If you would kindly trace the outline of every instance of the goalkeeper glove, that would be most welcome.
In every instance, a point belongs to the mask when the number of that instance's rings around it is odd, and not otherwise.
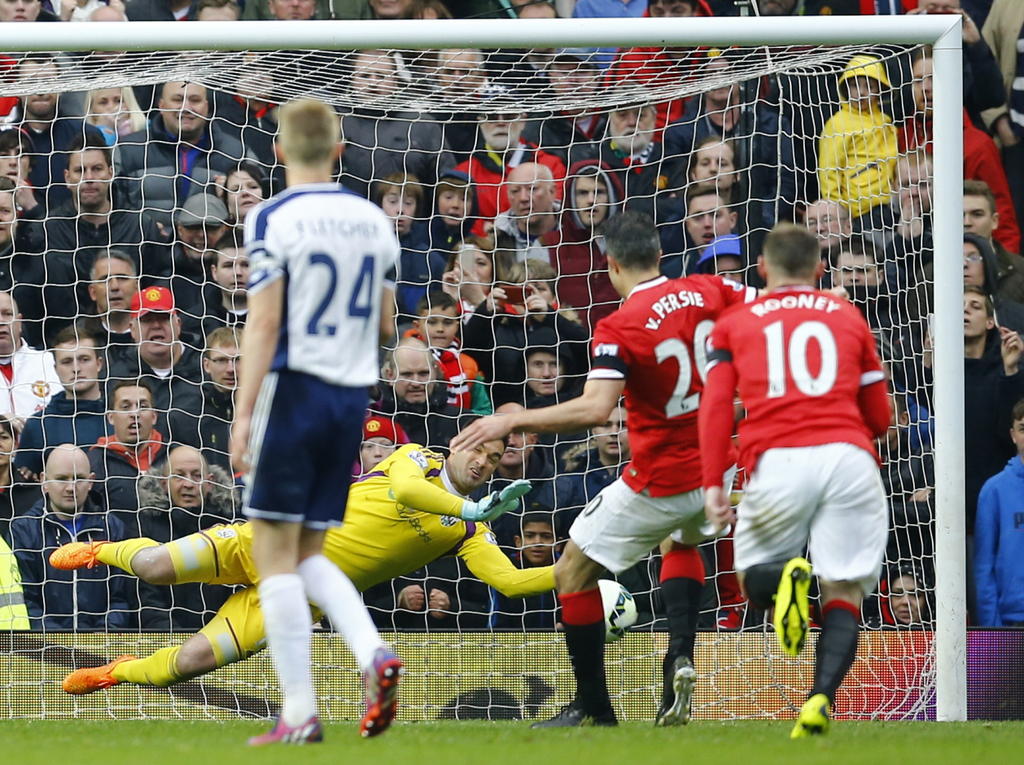
[[[517,507],[520,499],[531,490],[532,486],[529,480],[518,479],[499,491],[490,494],[478,501],[466,500],[462,506],[461,519],[468,521],[483,521],[488,522]]]

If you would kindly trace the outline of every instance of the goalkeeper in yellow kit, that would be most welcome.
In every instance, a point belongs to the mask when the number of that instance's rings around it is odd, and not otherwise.
[[[485,522],[518,505],[518,499],[530,489],[529,483],[521,480],[476,502],[464,497],[490,479],[505,449],[504,441],[490,440],[474,450],[455,452],[447,458],[414,444],[405,445],[377,465],[364,479],[351,486],[343,526],[327,530],[323,554],[343,571],[359,590],[413,571],[446,554],[457,554],[475,575],[507,597],[526,597],[554,589],[553,566],[520,570],[499,550]],[[248,586],[234,593],[205,627],[180,645],[162,648],[146,658],[120,657],[100,667],[75,670],[64,679],[63,688],[67,693],[86,694],[121,683],[165,687],[246,658],[264,647],[265,638],[256,585],[258,581],[251,553],[252,529],[249,523],[217,526],[162,545],[145,537],[118,542],[71,543],[54,550],[49,563],[59,569],[89,568],[99,563],[115,566],[148,582],[161,585],[195,582]]]

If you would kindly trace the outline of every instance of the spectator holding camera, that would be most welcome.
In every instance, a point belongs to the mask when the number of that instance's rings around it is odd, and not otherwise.
[[[492,380],[492,400],[496,407],[508,401],[522,401],[523,388],[526,378],[524,350],[534,343],[534,335],[543,330],[553,332],[558,342],[565,345],[567,373],[574,376],[585,372],[588,364],[587,345],[589,335],[574,313],[561,308],[553,291],[554,271],[546,260],[530,260],[508,269],[507,280],[495,286],[466,323],[463,330],[464,350],[475,358],[486,379]]]
[[[966,507],[968,528],[973,528],[978,495],[984,482],[1000,471],[1016,451],[1009,436],[1012,408],[1024,395],[1024,371],[1021,367],[1021,358],[1024,346],[1019,333],[997,324],[992,302],[982,288],[968,285],[964,289],[965,399]]]
[[[471,237],[469,241],[463,242],[449,258],[442,279],[442,290],[458,302],[462,319],[464,323],[484,301],[494,285],[496,275],[494,242],[488,237]],[[502,253],[503,259],[509,259]]]

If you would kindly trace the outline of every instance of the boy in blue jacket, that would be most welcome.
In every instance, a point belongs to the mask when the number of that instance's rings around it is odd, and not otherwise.
[[[1004,469],[986,482],[979,495],[975,528],[975,551],[974,564],[977,593],[977,625],[982,626],[1024,626],[1024,399],[1013,407],[1010,436],[1019,453],[1009,461]]]

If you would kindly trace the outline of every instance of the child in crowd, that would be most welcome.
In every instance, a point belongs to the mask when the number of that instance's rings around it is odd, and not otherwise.
[[[370,200],[377,204],[394,222],[397,235],[402,249],[397,271],[396,298],[400,323],[416,315],[417,307],[426,294],[432,283],[440,284],[446,265],[445,255],[431,250],[429,229],[426,221],[415,219],[423,199],[423,189],[416,176],[400,173],[395,173],[374,184]]]
[[[461,345],[459,335],[461,325],[459,304],[448,292],[434,291],[426,295],[417,306],[417,318],[408,334],[423,340],[430,348],[440,367],[447,383],[448,404],[476,414],[490,414],[493,410],[483,377],[476,362],[472,357],[460,352]]]
[[[389,456],[400,446],[410,442],[402,426],[387,417],[375,415],[367,418],[364,422],[359,462],[353,472],[356,477],[363,477],[372,471],[378,464]]]
[[[872,220],[889,204],[898,148],[898,135],[892,119],[883,107],[882,94],[892,88],[883,62],[874,56],[857,55],[851,58],[838,82],[841,107],[827,122],[819,140],[818,155],[818,179],[822,197],[849,205],[855,219],[870,214]]]
[[[435,189],[435,214],[430,221],[430,238],[432,250],[443,254],[446,260],[470,234],[471,229],[476,220],[475,211],[475,194],[467,174],[451,169],[441,176]]]
[[[985,483],[978,498],[974,540],[975,547],[974,569],[977,592],[977,614],[976,623],[980,626],[999,627],[1024,625],[1024,514],[1021,510],[1021,499],[1024,495],[1024,399],[1012,407],[1010,437],[1018,453],[1009,460],[1005,468]]]

